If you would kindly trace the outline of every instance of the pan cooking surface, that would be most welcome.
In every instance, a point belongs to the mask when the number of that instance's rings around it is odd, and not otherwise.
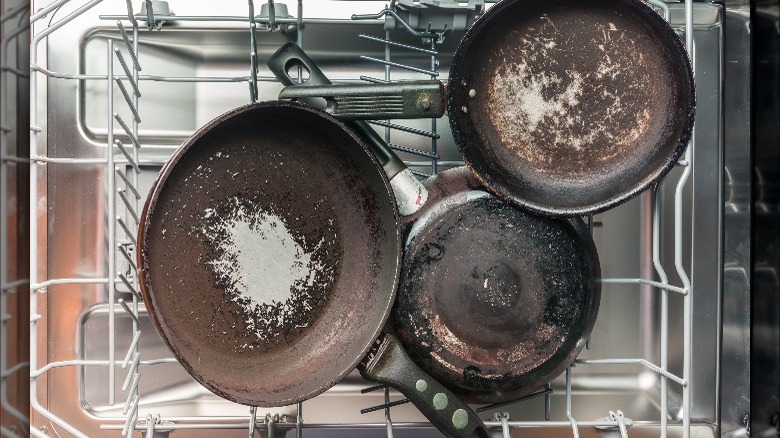
[[[492,195],[469,186],[464,169],[455,169],[438,174],[427,182],[435,202],[411,227],[405,249],[402,274],[393,317],[398,336],[413,358],[424,369],[470,402],[493,403],[526,395],[556,377],[576,357],[595,321],[600,295],[597,281],[600,269],[594,245],[582,221],[545,218],[527,214]],[[438,192],[450,191],[446,197],[438,199]]]
[[[144,282],[155,318],[169,346],[192,375],[222,397],[250,405],[279,405],[301,400],[326,389],[354,366],[377,335],[392,299],[397,272],[398,244],[397,220],[388,186],[379,167],[345,129],[311,111],[292,104],[273,104],[240,109],[197,135],[176,154],[157,183],[154,203],[145,216],[147,223],[143,233]]]
[[[486,183],[499,194],[541,212],[564,214],[602,209],[637,192],[668,167],[668,162],[682,153],[692,100],[692,79],[681,43],[655,12],[633,1],[567,0],[520,0],[508,3],[484,20],[478,33],[473,28],[456,55],[456,75],[451,77],[450,111],[459,114],[453,119],[453,128],[468,162]]]

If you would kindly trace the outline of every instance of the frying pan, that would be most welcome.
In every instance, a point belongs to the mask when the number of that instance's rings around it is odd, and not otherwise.
[[[555,378],[574,360],[584,345],[596,320],[600,298],[600,266],[594,242],[581,219],[552,219],[529,215],[486,192],[476,177],[464,167],[442,172],[426,180],[427,202],[414,214],[404,217],[405,237],[401,282],[391,320],[397,336],[414,361],[425,371],[464,400],[475,403],[499,403],[527,395]],[[311,85],[327,83],[328,79],[298,46],[285,45],[269,58],[271,69],[283,83],[292,84],[287,66],[300,63],[309,69]],[[386,148],[380,138],[373,148]],[[363,126],[354,121],[349,126]]]
[[[425,371],[468,403],[498,403],[517,399],[531,393],[554,379],[572,363],[584,346],[596,320],[600,299],[600,266],[597,251],[587,227],[580,218],[559,219],[530,215],[490,194],[464,166],[442,172],[424,181],[430,198],[419,213],[405,219],[404,253],[399,288],[391,318],[398,338],[413,360]]]
[[[578,216],[596,213],[623,203],[662,178],[672,168],[688,144],[694,120],[695,96],[693,73],[682,41],[666,21],[641,0],[503,0],[492,7],[469,28],[454,54],[447,85],[447,109],[454,138],[466,164],[490,191],[514,204],[540,214],[554,216]],[[282,99],[318,95],[317,89],[287,88],[281,94]],[[349,85],[338,89],[347,94]],[[323,89],[333,94],[333,85]]]
[[[468,30],[454,55],[448,86],[448,107],[453,135],[466,163],[490,190],[511,202],[541,214],[575,216],[596,213],[624,202],[662,178],[673,166],[688,144],[694,120],[695,94],[692,69],[682,41],[666,21],[641,0],[508,0],[497,3]]]
[[[392,385],[413,401],[432,422],[449,436],[489,436],[476,414],[445,388],[419,370],[391,334],[382,331],[394,299],[400,264],[400,234],[398,213],[390,184],[381,166],[358,137],[341,123],[320,111],[292,102],[265,102],[236,108],[203,126],[175,152],[160,173],[145,204],[139,234],[139,272],[144,300],[158,331],[183,367],[199,382],[222,398],[250,406],[283,406],[305,400],[325,391],[358,365],[365,378]]]

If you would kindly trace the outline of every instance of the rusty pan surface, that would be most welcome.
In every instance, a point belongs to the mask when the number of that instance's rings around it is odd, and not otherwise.
[[[393,302],[400,264],[399,220],[392,191],[381,167],[360,141],[344,125],[321,112],[290,102],[268,102],[237,108],[210,122],[180,147],[161,172],[144,209],[138,245],[140,273],[144,299],[160,334],[185,368],[198,381],[218,395],[235,402],[255,406],[281,406],[301,401],[323,392],[349,373],[366,353],[383,326]]]
[[[448,84],[448,108],[453,135],[467,164],[490,190],[504,199],[538,213],[555,216],[577,216],[601,211],[626,201],[663,177],[685,150],[693,126],[695,95],[692,69],[681,39],[663,19],[640,0],[503,0],[487,12],[468,30],[455,54]]]
[[[430,199],[419,214],[408,219],[402,273],[394,309],[391,316],[397,335],[412,358],[418,365],[464,400],[473,403],[494,403],[511,400],[530,394],[555,378],[570,365],[584,346],[596,320],[600,299],[600,265],[595,246],[585,224],[579,219],[556,219],[528,214],[488,193],[466,167],[441,172],[425,181]]]

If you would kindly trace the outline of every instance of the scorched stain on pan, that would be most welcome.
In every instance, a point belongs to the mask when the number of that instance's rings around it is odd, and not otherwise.
[[[207,262],[217,283],[221,285],[229,299],[239,305],[245,316],[246,327],[258,340],[266,341],[289,329],[292,324],[297,329],[306,327],[310,322],[307,316],[312,314],[314,301],[311,295],[333,281],[333,269],[315,257],[322,247],[324,238],[312,245],[302,242],[270,207],[263,208],[234,197],[219,209],[207,208],[203,214],[204,225],[201,232],[214,252]],[[253,343],[245,343],[240,347],[254,349]]]

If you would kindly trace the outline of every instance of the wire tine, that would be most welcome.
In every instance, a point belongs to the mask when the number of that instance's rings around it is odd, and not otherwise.
[[[134,352],[140,339],[141,333],[140,331],[136,331],[134,334],[133,339],[131,343],[125,358],[123,362],[122,369],[126,368],[129,362],[133,352]]]
[[[127,433],[122,432],[124,436],[132,436],[131,430],[134,430],[136,419],[137,421],[138,406],[140,399],[140,395],[136,394],[132,401],[132,403],[128,410],[129,413],[127,423],[126,422]]]
[[[366,60],[376,62],[387,65],[416,72],[421,73],[432,76],[437,77],[439,76],[439,72],[428,70],[423,69],[382,59],[372,57],[364,55],[361,55],[360,58]]]
[[[115,77],[114,79],[117,84],[127,103],[129,108],[133,114],[133,116],[138,123],[141,123],[140,117],[135,107],[132,102],[131,98],[126,88],[123,84],[119,78]]]
[[[122,282],[127,286],[130,291],[140,299],[141,295],[123,274],[120,274],[119,277]],[[126,366],[126,362],[123,366],[124,369]]]
[[[136,173],[139,174],[141,173],[140,168],[129,152],[121,141],[117,139],[114,142],[115,144],[120,150],[126,158]],[[140,195],[133,187],[133,192],[137,199],[140,199]],[[126,182],[130,182],[123,176],[122,177]],[[116,172],[121,175],[122,172]],[[132,186],[132,184],[129,185]]]
[[[138,408],[136,405],[135,409],[135,413],[132,418],[128,432],[128,436],[132,437],[133,433],[134,433],[138,418]],[[138,399],[140,403],[140,395]]]
[[[425,178],[427,178],[431,176],[431,174],[424,172],[412,169],[408,169],[410,170],[412,174]]]
[[[140,377],[140,373],[134,373],[132,383],[129,389],[128,397],[127,398],[125,404],[123,408],[123,415],[125,415],[129,412],[134,400],[138,396],[135,392],[135,388],[137,387]]]
[[[118,217],[117,216],[116,220],[127,236],[131,241],[135,241],[135,237],[128,226],[127,226],[122,218]]]
[[[439,53],[437,51],[413,46],[397,42],[387,39],[380,38],[369,35],[363,34],[359,34],[358,37],[360,38],[369,40],[386,44],[411,50],[429,54],[433,55],[437,55]]]
[[[385,80],[363,75],[361,75],[360,78],[361,80],[374,83],[391,83],[391,81]]]
[[[136,199],[140,200],[141,196],[134,186],[124,174],[121,170],[117,169],[117,173],[120,177],[125,183],[126,187],[130,189],[133,193]],[[139,173],[141,172],[136,172]]]
[[[120,252],[128,262],[133,270],[137,273],[138,270],[136,265],[132,258],[127,252],[123,245],[121,244],[117,244],[118,248]],[[126,304],[125,305],[123,300],[122,302],[122,306],[130,313],[129,309]],[[137,319],[136,317],[136,322],[141,323]]]
[[[385,409],[400,405],[402,405],[411,402],[407,399],[400,400],[388,403],[367,408],[360,410],[361,414],[364,414]]]
[[[388,146],[392,149],[413,154],[435,159],[439,159],[439,155],[431,152],[424,151],[414,148],[389,143]]]
[[[543,396],[547,396],[553,392],[551,388],[546,389],[514,400],[498,403],[492,404],[478,408],[475,411],[478,413],[487,411],[502,407],[521,402],[537,398]]]
[[[432,138],[440,139],[440,136],[438,133],[405,126],[379,120],[374,120],[367,123],[391,128],[406,132],[412,133]]]
[[[380,390],[387,388],[387,385],[378,385],[366,388],[365,388],[361,390],[361,394],[364,394]]]
[[[133,49],[133,46],[123,25],[120,21],[115,21],[118,27],[121,35],[127,48],[133,62],[136,70],[140,72],[142,70],[137,57]]]
[[[127,197],[125,193],[126,193],[124,189],[118,189],[117,191],[121,199],[127,208],[134,220],[136,225],[140,224],[140,220],[132,205]]]
[[[114,50],[121,65],[134,91],[134,93],[137,97],[141,97],[141,94],[137,84],[132,75],[121,52],[117,47]]]
[[[136,352],[132,362],[131,363],[127,376],[124,382],[122,387],[122,391],[126,391],[132,379],[135,374],[135,371],[140,362],[140,352]]]
[[[133,8],[131,2],[131,0],[126,0],[126,1],[128,20],[135,26],[139,25],[133,13]]]
[[[128,136],[135,147],[140,148],[141,146],[140,142],[132,132],[128,126],[124,121],[118,113],[114,113],[114,117],[123,129]]]

